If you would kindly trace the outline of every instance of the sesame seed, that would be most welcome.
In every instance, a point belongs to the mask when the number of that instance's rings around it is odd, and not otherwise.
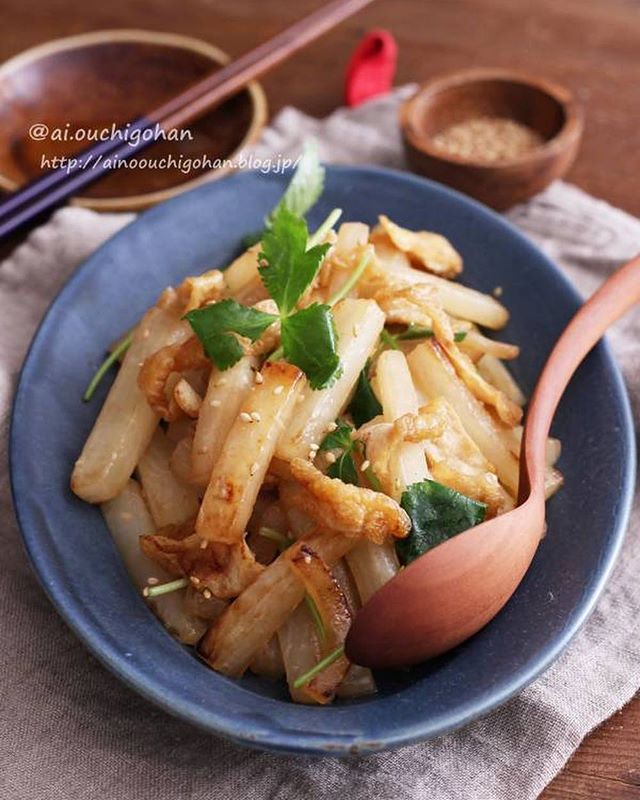
[[[309,450],[308,457],[309,460],[313,461],[315,458],[317,454],[317,451],[313,450]]]
[[[209,405],[212,407],[220,407],[221,405],[221,401],[217,399],[214,399],[210,401]]]
[[[208,545],[208,542],[205,538],[200,544],[200,549],[204,550],[206,549]]]
[[[363,472],[367,470],[370,466],[370,461],[368,460],[364,460],[361,466],[361,469]]]
[[[284,386],[280,385],[278,385],[274,388],[273,393],[274,395],[278,395],[282,394],[283,390],[284,390]]]
[[[263,376],[260,372],[256,372],[255,375],[255,380],[256,384],[263,384],[264,380]]]
[[[149,597],[149,588],[145,586],[142,593],[144,597]]]
[[[159,579],[156,577],[150,577],[147,579],[147,583],[150,585],[156,585],[159,583]]]
[[[250,468],[249,472],[251,476],[255,475],[259,468],[259,464],[255,461],[250,467]]]
[[[311,564],[312,560],[311,556],[310,556],[307,552],[303,557],[304,562],[307,564]]]
[[[242,421],[245,422],[252,422],[252,418],[250,414],[246,412],[241,412],[239,416]]]
[[[326,430],[328,432],[332,432],[336,430],[338,426],[335,422],[331,422],[327,425]]]
[[[253,411],[255,412],[251,412],[250,416],[252,420],[256,422],[260,422],[261,420],[261,416],[259,412]]]
[[[200,584],[200,579],[196,576],[191,576],[190,579],[192,583],[196,586]]]
[[[310,446],[310,450],[313,451],[318,451],[319,449],[319,444],[313,443]]]
[[[150,335],[150,330],[147,328],[145,328],[143,332],[142,337],[144,339],[148,339]]]
[[[331,464],[335,463],[337,459],[335,454],[331,452],[327,452],[329,453],[326,453],[326,459],[329,464]]]
[[[212,594],[210,590],[209,589],[205,589],[203,592],[203,595],[207,600],[212,598]]]
[[[501,297],[503,293],[503,287],[501,286],[496,286],[493,291],[494,296],[497,297]]]

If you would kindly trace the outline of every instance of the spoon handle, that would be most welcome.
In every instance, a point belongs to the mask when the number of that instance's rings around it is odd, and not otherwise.
[[[546,441],[557,406],[572,376],[582,361],[610,326],[640,301],[640,254],[615,272],[576,313],[553,349],[536,386],[527,414],[520,465],[520,478],[519,501],[523,502],[531,493],[544,491],[544,453]]]

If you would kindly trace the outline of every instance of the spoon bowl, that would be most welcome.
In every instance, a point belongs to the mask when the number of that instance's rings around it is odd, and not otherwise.
[[[371,667],[395,667],[412,665],[444,653],[479,631],[499,612],[519,585],[532,561],[545,528],[545,501],[544,486],[546,441],[557,406],[574,372],[608,327],[640,300],[640,260],[638,256],[614,273],[576,314],[559,339],[543,370],[533,395],[525,424],[521,454],[518,506],[513,510],[468,530],[425,553],[374,594],[355,617],[346,641],[346,655],[355,663]]]

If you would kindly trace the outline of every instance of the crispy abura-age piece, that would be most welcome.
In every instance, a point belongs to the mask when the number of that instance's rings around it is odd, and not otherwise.
[[[97,503],[111,499],[123,490],[159,422],[159,418],[150,407],[137,383],[140,363],[157,350],[170,343],[181,342],[189,335],[186,323],[176,319],[169,311],[153,307],[143,318],[135,331],[132,342],[93,428],[75,465],[71,479],[71,489],[86,502]]]
[[[310,535],[287,549],[231,604],[218,621],[211,626],[200,644],[200,654],[215,670],[232,677],[240,677],[258,652],[278,630],[303,599],[305,591],[303,584],[289,566],[289,560],[299,552],[303,542],[314,550],[330,568],[354,546],[355,540],[322,530]]]
[[[441,309],[434,305],[430,310],[435,338],[446,353],[459,376],[478,400],[494,408],[498,416],[508,427],[512,427],[520,422],[522,415],[522,409],[505,394],[494,385],[486,381],[476,368],[469,356],[460,350],[454,338],[454,333],[447,316]]]
[[[443,350],[436,342],[428,341],[417,346],[408,356],[408,363],[417,387],[428,400],[442,397],[447,400],[458,416],[465,430],[477,445],[489,463],[495,467],[499,480],[514,498],[517,494],[519,471],[518,462],[504,442],[502,434],[503,429],[482,404],[471,392],[458,376]]]
[[[243,539],[257,497],[264,480],[278,440],[289,424],[295,411],[299,388],[302,383],[302,374],[298,368],[285,362],[267,362],[261,371],[262,381],[251,388],[225,441],[220,457],[214,466],[198,517],[196,527],[197,534],[208,541],[233,543]]]
[[[323,624],[324,636],[321,642],[321,658],[325,657],[344,644],[351,621],[351,613],[345,596],[336,580],[325,563],[309,545],[303,543],[289,562],[291,568],[301,581],[307,594],[313,601]],[[312,679],[303,689],[312,700],[320,704],[327,704],[332,700],[338,687],[346,675],[350,665],[348,659],[343,655]]]
[[[196,588],[207,589],[216,597],[223,599],[236,597],[260,575],[264,568],[255,559],[253,554],[243,539],[233,544],[209,543],[194,533],[194,520],[190,520],[183,524],[167,526],[154,534],[140,536],[140,546],[143,552],[174,577],[189,577]]]
[[[392,221],[384,215],[379,215],[380,228],[374,229],[373,240],[384,238],[399,250],[406,254],[411,263],[445,278],[453,278],[463,270],[463,261],[461,256],[444,236],[436,233],[424,231],[414,231],[403,228]]]
[[[327,525],[333,530],[350,537],[367,539],[377,544],[381,544],[390,537],[399,538],[405,537],[410,529],[409,517],[396,501],[384,494],[362,487],[347,484],[339,479],[325,475],[304,459],[294,459],[291,463],[292,476],[302,490],[296,499],[293,491],[287,501],[296,505],[320,525]]]
[[[460,320],[467,320],[492,329],[498,329],[505,326],[509,318],[508,310],[492,296],[482,293],[467,286],[411,267],[407,256],[384,242],[375,242],[376,258],[367,268],[358,286],[362,296],[372,296],[367,292],[379,290],[386,285],[398,285],[399,280],[404,285],[427,285],[436,289],[437,298],[447,313]]]
[[[170,376],[174,373],[180,373],[193,369],[197,369],[207,366],[209,362],[199,338],[192,336],[185,341],[165,346],[146,359],[140,369],[138,377],[138,385],[146,397],[149,405],[156,413],[168,421],[172,421],[180,410],[176,404],[172,403],[167,390],[167,386]]]

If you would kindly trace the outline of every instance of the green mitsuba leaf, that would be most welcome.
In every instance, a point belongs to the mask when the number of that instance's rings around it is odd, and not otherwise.
[[[359,376],[351,402],[348,409],[354,421],[356,427],[359,427],[382,413],[382,407],[372,388],[369,378],[369,369],[370,365],[368,361]]]
[[[358,473],[353,456],[351,451],[345,451],[337,458],[336,462],[330,465],[327,471],[327,475],[333,478],[338,478],[348,484],[359,485],[359,480]]]
[[[339,377],[341,370],[340,360],[336,348],[336,334],[330,307],[323,304],[315,303],[289,316],[284,318],[281,325],[281,343],[285,358],[300,368],[306,375],[312,389],[321,389],[326,387]]]
[[[314,141],[309,140],[305,143],[302,156],[299,160],[292,178],[283,196],[267,222],[271,225],[272,218],[283,207],[299,216],[304,216],[318,200],[323,191],[325,178],[325,169],[320,163],[317,145]]]
[[[338,478],[344,482],[359,486],[358,472],[354,458],[354,453],[358,444],[351,436],[354,428],[342,419],[337,419],[336,423],[337,427],[324,438],[319,447],[319,451],[341,451],[335,462],[329,466],[326,474],[333,478]]]
[[[282,315],[286,316],[293,312],[297,303],[315,277],[330,244],[317,245],[307,250],[308,229],[304,220],[291,212],[284,206],[275,215],[271,226],[264,234],[259,259],[261,263],[259,270],[263,283],[276,303]]]
[[[486,513],[487,506],[433,480],[427,480],[412,485],[403,493],[400,504],[410,517],[412,525],[409,536],[396,542],[396,549],[403,564],[407,564],[448,539],[484,521]]]
[[[206,353],[220,370],[225,370],[232,366],[242,357],[244,352],[237,335],[256,341],[278,317],[255,309],[243,306],[230,298],[187,313],[185,317],[202,343]]]

